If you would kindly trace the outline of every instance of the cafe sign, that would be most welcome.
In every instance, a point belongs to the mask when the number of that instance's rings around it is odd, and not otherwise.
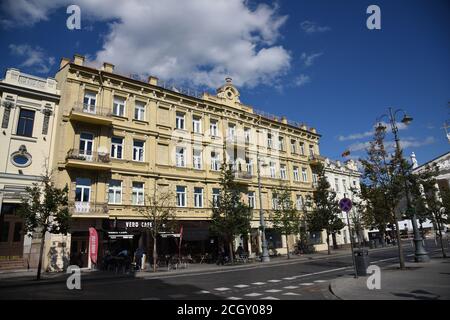
[[[152,222],[150,221],[125,221],[125,228],[128,229],[146,229],[151,228],[152,224]]]

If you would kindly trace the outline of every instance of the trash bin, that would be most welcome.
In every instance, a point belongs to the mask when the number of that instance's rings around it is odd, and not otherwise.
[[[355,249],[354,252],[355,260],[356,272],[358,276],[366,276],[367,274],[367,269],[369,265],[368,249]]]

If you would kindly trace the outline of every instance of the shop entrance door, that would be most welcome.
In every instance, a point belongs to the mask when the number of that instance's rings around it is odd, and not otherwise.
[[[5,259],[12,259],[21,258],[23,255],[23,219],[16,215],[17,204],[5,204],[5,202],[2,206],[0,221],[0,257],[3,257]]]
[[[88,232],[74,232],[71,237],[70,262],[71,265],[77,265],[82,268],[88,267],[88,249],[89,237]]]

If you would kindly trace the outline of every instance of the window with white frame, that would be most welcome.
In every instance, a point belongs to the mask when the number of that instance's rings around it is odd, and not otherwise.
[[[314,156],[315,152],[314,154],[314,146],[313,145],[309,145],[309,148],[310,156]]]
[[[193,152],[193,167],[196,169],[202,169],[202,151],[199,149],[194,149]]]
[[[255,208],[255,192],[251,191],[249,192],[248,193],[248,204],[250,208]]]
[[[296,145],[297,141],[295,140],[291,140],[291,152],[292,154],[296,154]]]
[[[339,179],[337,178],[335,178],[335,191],[338,192],[340,191],[339,184]]]
[[[132,185],[132,204],[135,205],[144,205],[144,183],[142,182],[133,182]]]
[[[272,148],[273,145],[272,140],[272,136],[269,132],[267,135],[267,146],[268,148]]]
[[[90,202],[91,184],[91,180],[88,178],[76,178],[75,199],[76,202],[81,202],[88,203]]]
[[[213,207],[217,208],[219,203],[220,193],[220,189],[218,188],[213,188],[212,191],[212,201]]]
[[[84,155],[86,158],[86,160],[92,160],[92,158],[94,147],[94,135],[90,133],[83,132],[81,133],[80,134],[80,144],[79,142],[80,148],[79,153],[80,155]]]
[[[201,118],[197,116],[194,116],[193,119],[193,132],[196,133],[200,133],[198,134],[202,133],[201,124]]]
[[[314,172],[312,176],[313,180],[313,184],[316,185],[317,185],[318,181],[318,175],[315,173]]]
[[[218,121],[216,120],[210,120],[210,135],[213,137],[217,137],[219,136],[218,127]]]
[[[281,179],[286,180],[287,178],[286,165],[282,164],[281,166],[280,164],[280,175]]]
[[[122,159],[123,155],[123,138],[119,137],[112,137],[111,140],[111,157],[114,158],[118,159]]]
[[[133,160],[143,162],[144,160],[144,141],[137,140],[133,140]]]
[[[177,186],[176,189],[176,195],[177,203],[177,207],[186,207],[186,187],[184,186]]]
[[[220,164],[219,157],[217,152],[211,152],[211,170],[215,171],[219,171],[220,169]]]
[[[303,182],[307,182],[308,181],[308,177],[307,170],[306,168],[302,168],[302,178]]]
[[[245,143],[250,143],[251,135],[251,129],[249,128],[245,128],[244,131],[244,135]]]
[[[122,202],[122,181],[118,180],[110,180],[108,190],[108,203],[111,204],[121,204]]]
[[[185,155],[186,149],[183,147],[176,147],[176,166],[179,167],[185,167],[186,165],[185,159]]]
[[[280,136],[278,140],[278,149],[281,151],[285,150],[284,149],[284,137],[282,137]]]
[[[303,199],[302,195],[296,195],[296,209],[299,210],[303,210]]]
[[[138,101],[136,101],[135,104],[135,108],[134,119],[138,120],[145,121],[145,103]]]
[[[344,179],[342,179],[343,191],[345,193],[347,193],[347,187],[346,180]]]
[[[305,149],[304,144],[302,141],[300,144],[300,153],[301,155],[305,155]]]
[[[113,103],[113,113],[114,115],[124,117],[125,115],[125,98],[117,96],[114,96]]]
[[[269,164],[270,176],[272,178],[276,178],[276,167],[274,162],[270,162]]]
[[[295,167],[294,165],[293,170],[294,181],[300,181],[299,174],[299,169],[296,165]]]
[[[96,113],[96,92],[86,91],[84,95],[83,106],[83,112],[90,113]]]
[[[252,173],[253,175],[253,163],[252,159],[248,158],[246,158],[246,172],[251,175]]]
[[[231,140],[235,140],[236,136],[236,126],[233,124],[229,124],[228,127],[228,139]]]
[[[203,208],[203,188],[201,187],[194,187],[194,206],[197,208]]]
[[[177,112],[176,115],[176,129],[179,129],[184,130],[185,128],[185,114],[180,112]]]
[[[273,195],[272,193],[272,208],[273,210],[277,210],[278,208],[278,201],[279,203],[278,195],[274,193]]]

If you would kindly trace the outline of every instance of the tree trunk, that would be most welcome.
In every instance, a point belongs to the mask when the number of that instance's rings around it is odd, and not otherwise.
[[[382,247],[385,247],[385,240],[386,232],[387,231],[383,230],[381,232],[381,243]]]
[[[395,216],[395,213],[393,213],[394,217],[395,224],[396,230],[396,234],[398,250],[399,260],[400,265],[400,269],[405,269],[405,263],[403,254],[403,250],[401,240],[400,231],[399,227],[398,222]]]
[[[333,231],[332,235],[333,249],[335,250],[339,249],[338,248],[336,237],[336,233],[334,232]],[[350,236],[351,238],[351,235]]]
[[[231,263],[234,264],[234,259],[233,252],[234,254],[233,247],[233,242],[231,239],[229,242],[230,258]]]
[[[156,236],[154,237],[153,238],[153,272],[156,272],[156,268],[158,259],[157,246],[157,240]]]
[[[327,231],[327,238],[326,242],[327,240],[327,245],[328,255],[332,254],[331,253],[330,246],[330,242],[329,235],[330,235]]]
[[[287,254],[287,258],[290,259],[289,245],[288,240],[288,236],[287,234],[285,235],[286,241]]]
[[[45,241],[46,228],[45,227],[42,233],[42,236],[40,250],[38,266],[37,275],[37,280],[40,280],[41,276],[42,261],[43,257],[43,253],[44,249]]]
[[[441,224],[438,218],[437,220],[436,218],[437,222],[438,230],[439,232],[440,244],[443,258],[447,258],[444,247],[443,241],[443,237],[442,233]]]

